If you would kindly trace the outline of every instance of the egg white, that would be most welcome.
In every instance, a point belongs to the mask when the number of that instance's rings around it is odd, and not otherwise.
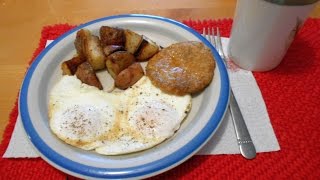
[[[49,108],[50,127],[56,136],[68,144],[87,150],[94,150],[98,153],[106,155],[116,155],[129,153],[144,150],[152,147],[162,142],[173,135],[179,129],[180,125],[187,115],[191,107],[191,95],[179,96],[171,95],[164,93],[159,89],[152,85],[151,81],[145,76],[138,81],[135,85],[125,91],[108,93],[91,86],[82,83],[74,76],[63,76],[50,93]]]
[[[107,135],[114,125],[116,117],[116,107],[117,103],[116,98],[113,94],[106,94],[94,87],[83,84],[74,76],[64,76],[61,80],[53,89],[50,96],[49,105],[50,128],[59,138],[67,143],[80,148],[88,150],[93,149],[100,144],[99,140],[103,139]]]

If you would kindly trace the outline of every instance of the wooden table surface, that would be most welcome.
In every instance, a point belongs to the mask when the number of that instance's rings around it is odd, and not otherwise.
[[[19,90],[28,62],[31,58],[33,52],[36,48],[38,44],[42,27],[46,25],[50,25],[58,23],[67,23],[75,25],[89,21],[101,17],[118,14],[134,13],[138,13],[158,15],[178,20],[191,19],[197,20],[215,18],[232,18],[235,10],[236,0],[164,0],[130,0],[112,1],[104,0],[96,1],[74,0],[67,1],[63,0],[42,0],[22,1],[0,0],[0,89],[0,140],[2,140],[2,135],[8,121],[10,112],[13,106]],[[313,17],[320,17],[320,5],[319,3],[309,16]]]

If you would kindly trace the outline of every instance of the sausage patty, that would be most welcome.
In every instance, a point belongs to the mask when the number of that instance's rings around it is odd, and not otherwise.
[[[159,88],[163,91],[170,94],[181,95],[196,93],[202,90],[209,85],[214,75],[215,63],[213,56],[209,48],[207,48],[204,44],[200,42],[188,41],[189,42],[184,42],[173,44],[168,47],[163,49],[158,53],[151,58],[148,63],[146,69],[146,74],[151,80],[154,85]]]

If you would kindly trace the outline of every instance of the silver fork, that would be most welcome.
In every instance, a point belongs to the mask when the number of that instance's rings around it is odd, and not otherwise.
[[[256,157],[256,150],[253,143],[249,133],[243,117],[238,104],[234,96],[232,89],[231,88],[230,95],[230,100],[228,108],[230,111],[231,116],[235,131],[239,148],[242,155],[244,157],[247,159],[252,159]],[[213,27],[210,32],[209,28],[206,32],[206,28],[204,28],[203,31],[203,35],[217,50],[219,54],[222,58],[225,64],[227,65],[227,58],[223,50],[219,28],[216,29],[216,34]]]

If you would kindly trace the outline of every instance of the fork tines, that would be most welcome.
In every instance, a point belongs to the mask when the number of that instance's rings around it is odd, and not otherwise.
[[[218,52],[222,57],[223,58],[225,58],[225,55],[223,51],[221,39],[220,32],[218,27],[216,27],[216,32],[214,27],[209,28],[209,27],[207,28],[203,28],[203,36],[216,48]]]

